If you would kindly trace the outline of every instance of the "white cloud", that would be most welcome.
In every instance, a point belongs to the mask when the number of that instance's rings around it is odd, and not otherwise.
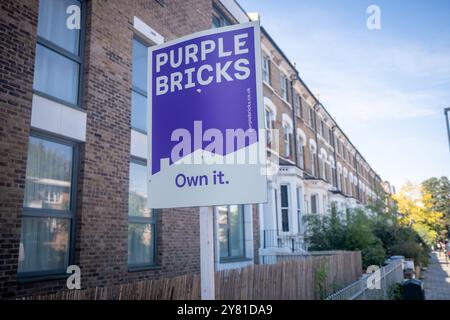
[[[441,111],[436,104],[438,100],[449,93],[437,87],[450,82],[450,54],[432,52],[417,45],[405,43],[385,44],[373,43],[364,38],[356,37],[332,31],[326,33],[322,32],[313,35],[303,34],[304,43],[310,44],[302,50],[297,50],[297,59],[300,72],[313,91],[320,90],[320,97],[324,104],[336,117],[350,121],[365,121],[398,118],[410,118],[431,116]],[[297,44],[291,44],[289,51],[294,51]],[[314,45],[327,42],[328,46]]]

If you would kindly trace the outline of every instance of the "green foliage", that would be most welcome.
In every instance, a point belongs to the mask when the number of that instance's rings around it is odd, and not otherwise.
[[[363,249],[362,250],[363,269],[364,268],[366,268],[371,265],[381,265],[384,261],[386,257],[386,251],[382,244],[381,240],[375,237],[374,236],[373,242],[371,242],[368,246]]]
[[[400,283],[395,283],[389,287],[388,290],[388,300],[402,300],[402,284]]]
[[[337,211],[336,206],[332,206],[330,214],[324,216],[310,215],[305,218],[308,227],[307,240],[309,241],[311,250],[361,250],[364,268],[370,265],[380,265],[387,256],[400,255],[413,259],[416,265],[427,266],[430,247],[442,233],[445,221],[448,229],[450,225],[450,180],[446,177],[428,179],[419,186],[407,183],[398,194],[394,196],[395,204],[387,210],[386,205],[386,195],[381,188],[374,191],[379,195],[364,209],[347,210],[345,213]]]
[[[327,272],[326,263],[324,262],[325,263],[321,263],[319,267],[315,270],[314,276],[315,280],[315,286],[316,292],[319,297],[321,300],[325,299],[328,293],[327,292],[326,283],[328,276]]]
[[[428,261],[429,248],[421,235],[412,228],[408,226],[401,225],[394,216],[379,214],[361,209],[357,209],[349,210],[345,215],[332,208],[330,214],[325,216],[312,215],[306,216],[309,231],[307,235],[311,250],[344,250],[361,251],[363,262],[363,267],[366,268],[370,265],[381,265],[387,256],[396,255],[401,255],[415,260],[416,264],[421,265],[427,265]]]
[[[427,180],[422,183],[423,192],[431,195],[431,199],[429,201],[433,211],[440,212],[444,213],[447,221],[450,221],[450,181],[446,176],[439,178],[434,177]]]
[[[439,178],[434,177],[422,182],[421,186],[424,197],[424,203],[425,207],[429,208],[433,212],[438,212],[442,213],[445,226],[442,228],[439,224],[436,229],[436,230],[441,239],[441,240],[445,239],[447,231],[450,229],[450,181],[446,176]]]
[[[380,265],[384,260],[386,255],[381,241],[375,237],[372,231],[372,221],[363,210],[359,209],[348,211],[344,220],[344,214],[339,212],[333,207],[329,215],[323,216],[313,215],[309,215],[306,219],[308,226],[309,233],[307,236],[311,250],[354,250],[362,252],[363,264],[364,268],[373,264]]]
[[[410,258],[414,259],[416,265],[427,266],[429,257],[430,249],[417,233],[411,228],[402,227],[398,230],[397,241],[391,246],[391,251],[393,255],[401,255]]]

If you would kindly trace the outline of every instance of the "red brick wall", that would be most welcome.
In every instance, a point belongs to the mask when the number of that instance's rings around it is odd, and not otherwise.
[[[0,298],[14,295],[16,280],[20,235],[22,207],[25,177],[28,140],[31,115],[32,92],[38,7],[36,1],[27,0],[19,1],[8,0],[0,2],[0,125],[0,280]]]
[[[199,225],[198,208],[162,210],[158,215],[157,234],[158,263],[160,267],[154,270],[129,273],[127,264],[128,198],[128,178],[130,155],[131,74],[131,56],[133,32],[133,20],[134,14],[169,40],[190,33],[210,28],[212,8],[211,1],[168,1],[166,6],[161,6],[157,1],[135,1],[134,5],[129,5],[121,0],[103,2],[93,2],[88,13],[88,31],[87,38],[85,107],[88,113],[87,140],[82,153],[77,216],[78,220],[77,244],[77,261],[82,268],[83,286],[101,285],[162,276],[169,276],[199,271]]]
[[[137,0],[131,4],[121,0],[93,1],[87,3],[84,80],[82,106],[87,112],[86,142],[80,145],[76,218],[76,246],[74,262],[82,268],[82,287],[111,284],[145,278],[175,275],[199,271],[199,223],[198,208],[163,210],[158,216],[157,233],[158,269],[139,272],[129,272],[127,263],[128,223],[128,181],[130,155],[131,105],[131,54],[133,34],[133,16],[137,16],[169,40],[193,32],[211,28],[212,0],[168,1],[165,7],[153,0]],[[0,145],[0,298],[44,293],[57,290],[65,286],[65,279],[49,280],[23,284],[17,284],[17,269],[25,172],[31,113],[33,74],[38,8],[38,1],[21,0],[1,2],[0,47],[1,60],[0,85],[1,94],[0,101],[1,136]]]

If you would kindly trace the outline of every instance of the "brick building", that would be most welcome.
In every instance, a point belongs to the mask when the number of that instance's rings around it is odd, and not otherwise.
[[[279,167],[277,173],[269,176],[268,189],[269,199],[268,203],[259,205],[260,219],[260,258],[263,262],[267,256],[288,251],[307,252],[307,247],[304,238],[306,227],[304,220],[305,215],[312,214],[325,215],[329,213],[332,205],[342,214],[351,208],[361,207],[384,199],[383,182],[342,130],[334,119],[302,80],[297,70],[263,27],[262,34],[263,79],[266,126],[268,130],[268,152],[274,168]]]
[[[73,264],[81,266],[83,288],[87,287],[195,272],[199,272],[199,208],[172,209],[151,212],[145,208],[146,188],[145,180],[146,148],[146,47],[198,31],[249,20],[234,1],[199,0],[179,1],[147,0],[124,1],[32,0],[7,1],[1,2],[1,76],[0,118],[1,122],[0,169],[0,298],[43,293],[65,288],[66,266]],[[252,240],[258,235],[257,213],[252,206],[216,207],[216,269],[246,265],[253,262],[258,243]]]
[[[181,1],[147,0],[122,1],[116,0],[5,0],[0,5],[0,68],[0,131],[0,299],[49,292],[65,288],[67,265],[75,264],[81,266],[82,288],[197,272],[200,268],[199,208],[188,208],[151,211],[145,208],[146,195],[145,168],[147,159],[146,96],[146,47],[201,30],[249,21],[249,17],[234,0],[189,0]],[[377,197],[375,191],[381,180],[299,76],[298,72],[264,28],[262,37],[265,119],[268,129],[278,129],[268,133],[268,153],[278,171],[268,179],[269,202],[265,204],[215,207],[215,269],[240,267],[260,262],[268,239],[280,245],[279,234],[288,235],[299,249],[304,250],[302,216],[306,213],[325,214],[333,202],[342,209],[365,204]]]

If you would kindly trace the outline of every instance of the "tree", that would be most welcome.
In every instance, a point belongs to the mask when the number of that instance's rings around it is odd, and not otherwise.
[[[422,191],[424,195],[424,205],[430,210],[434,212],[439,212],[443,213],[444,217],[443,218],[447,226],[447,230],[450,225],[450,182],[447,177],[443,177],[439,178],[434,177],[424,181],[422,184]]]
[[[409,182],[407,182],[394,197],[397,203],[399,217],[398,221],[403,226],[410,226],[429,247],[437,240],[439,234],[439,230],[444,227],[443,214],[442,212],[435,211],[430,204],[430,197],[428,193],[424,193],[422,187]]]

